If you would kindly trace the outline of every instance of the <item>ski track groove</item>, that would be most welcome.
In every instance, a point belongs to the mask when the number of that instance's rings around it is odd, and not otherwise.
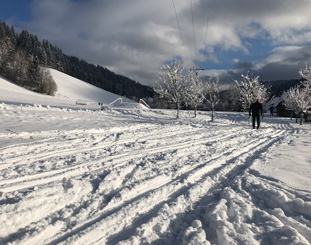
[[[257,205],[257,208],[263,212],[268,212],[270,216],[272,216],[286,226],[287,225],[294,227],[298,230],[300,234],[302,234],[307,241],[311,241],[311,225],[306,224],[302,225],[301,221],[297,220],[302,216],[307,220],[311,220],[311,213],[305,213],[298,210],[294,213],[288,212],[286,209],[287,203],[280,205],[279,209],[282,209],[282,213],[274,211],[274,206],[269,205],[269,203],[265,202],[265,207],[264,209]],[[263,190],[274,190],[278,192],[283,193],[288,197],[291,202],[297,198],[297,195],[299,199],[303,198],[306,202],[310,199],[301,197],[297,192],[286,190],[282,188],[277,187],[274,183],[265,182],[265,186],[267,185],[270,187]],[[244,187],[246,192],[254,199],[257,197],[253,194],[252,188],[246,188]],[[253,189],[256,188],[256,184],[251,182],[251,186],[255,186]]]
[[[117,134],[116,133],[114,143],[108,142],[102,145],[94,147],[95,146],[89,147],[87,144],[87,148],[82,148],[86,145],[81,145],[78,149],[74,150],[70,149],[61,150],[57,149],[53,152],[37,154],[33,157],[32,156],[31,161],[36,160],[34,161],[43,160],[57,156],[63,156],[70,155],[82,152],[88,152],[94,150],[96,150],[114,145],[115,142],[119,145],[120,145],[128,143],[133,143],[138,139],[124,140],[118,140],[119,136],[121,135]],[[25,159],[24,153],[22,156],[11,159],[7,159],[6,162],[12,163],[22,161],[20,160],[25,160],[24,157]],[[162,138],[166,136],[169,136],[174,137],[178,135],[180,135],[185,132],[179,132],[179,131],[174,134],[171,133],[173,132],[168,132],[160,135]],[[148,132],[148,131],[143,135],[144,136],[139,138],[140,141],[147,140],[149,140],[150,135],[151,135],[155,132]],[[6,147],[6,149],[13,148],[11,151],[14,152],[18,151],[18,149],[14,149],[15,145],[11,146],[13,147]],[[30,147],[29,146],[29,144],[25,143],[21,145],[28,148],[36,148],[32,146]],[[72,142],[67,142],[65,141],[71,149],[73,146]],[[90,144],[94,145],[97,145],[100,141],[98,142],[93,142]],[[160,138],[156,137],[152,140],[157,140]],[[39,147],[45,149],[44,145]],[[200,129],[196,129],[192,131],[194,132],[198,130]],[[33,153],[35,153],[30,151],[28,154]],[[64,148],[63,144],[61,147]],[[132,132],[130,133],[134,133],[136,132]],[[28,164],[32,162],[27,163]],[[109,136],[108,139],[110,138]]]
[[[204,181],[208,176],[213,176],[221,174],[221,176],[217,176],[218,180],[208,189],[204,195],[210,191],[215,192],[214,189],[216,190],[216,194],[214,193],[213,195],[220,195],[219,190],[221,190],[227,186],[229,186],[232,181],[246,171],[251,164],[242,164],[236,165],[230,169],[226,172],[222,171],[226,168],[227,165],[232,165],[239,161],[240,158],[254,158],[246,150],[230,159],[230,163],[226,164],[226,166],[220,166],[216,168],[213,168],[212,172],[205,173],[205,176],[201,177],[200,181]],[[257,144],[250,144],[248,151],[257,152],[256,154],[261,154],[263,148],[267,147],[268,148],[272,146],[276,142],[280,139],[271,139],[268,143],[263,140]],[[127,229],[127,231],[123,231],[118,234],[110,236],[107,240],[108,240],[107,244],[115,244],[121,240],[125,240],[129,238],[128,234],[132,234],[134,233],[133,229],[130,233]],[[186,213],[187,209],[191,209],[190,204],[188,207],[180,211]],[[102,239],[95,242],[107,242]],[[192,187],[199,184],[197,183],[191,185]],[[182,242],[180,241],[173,244],[179,244]],[[257,147],[261,145],[262,143],[263,147]],[[206,205],[209,204],[205,200]],[[199,205],[198,203],[193,205]],[[214,198],[210,199],[213,200]],[[136,229],[136,227],[133,228]]]
[[[219,185],[221,185],[223,189],[227,184],[224,185],[224,182],[229,182],[228,180],[224,181],[225,177],[229,177],[228,179],[235,177],[240,175],[242,171],[245,171],[249,164],[245,167],[243,164],[237,165],[234,164],[241,158],[245,158],[249,156],[248,151],[252,152],[257,151],[261,152],[261,149],[268,145],[273,145],[271,144],[278,140],[271,139],[268,143],[263,140],[254,144],[253,143],[246,145],[244,150],[236,155],[235,154],[231,155],[229,159],[220,160],[222,161],[215,165],[211,165],[213,171],[205,171],[207,172],[196,171],[200,173],[195,178],[200,180],[190,184],[190,187],[185,189],[180,195],[185,195],[190,189],[196,185],[200,185],[200,181],[201,183],[205,182],[206,178],[219,174],[220,172],[226,176],[220,176],[218,179],[210,189],[206,190],[206,194],[211,189],[216,188],[217,190]],[[108,240],[107,244],[116,244],[116,241],[122,241],[117,237],[122,237],[128,239],[129,237],[128,233],[133,235],[134,231],[130,232],[128,231],[123,231],[116,235],[113,235],[106,240]],[[167,201],[169,203],[175,200],[176,196],[175,198]],[[240,168],[243,170],[235,171],[236,168]],[[261,148],[257,146],[263,145]],[[231,168],[228,168],[233,165],[235,165]],[[225,164],[221,163],[225,161]],[[224,171],[226,168],[227,172]],[[259,150],[256,148],[260,148]],[[133,228],[136,229],[136,227]],[[187,210],[182,210],[185,211]]]
[[[84,169],[88,169],[88,166],[99,164],[101,167],[91,171],[95,171],[102,168],[102,160],[97,161],[93,161],[79,164],[69,168],[59,169],[46,172],[29,175],[23,177],[15,178],[4,180],[0,180],[0,185],[3,192],[13,191],[18,190],[24,188],[29,188],[35,185],[42,184],[46,184],[53,181],[60,180],[64,177],[68,177],[73,176],[80,173]],[[188,148],[190,144],[186,141],[174,145],[166,146],[161,146],[152,150],[148,148],[141,150],[136,150],[106,157],[105,162],[109,162],[120,158],[122,163],[117,163],[117,165],[114,161],[111,165],[115,168],[132,159],[139,156],[144,156],[146,152],[154,154],[161,152],[169,151],[179,149]],[[212,142],[218,139],[225,139],[233,136],[239,134],[239,132],[238,132],[224,136],[223,135],[212,137],[207,140],[205,139],[198,141],[191,146],[205,144]],[[110,144],[108,145],[100,146],[87,149],[83,149],[83,151],[96,150],[103,148],[107,148]],[[78,150],[68,151],[69,155],[74,155],[82,150],[76,149]],[[116,145],[122,145],[130,141],[122,141]],[[109,168],[109,165],[104,165],[105,168]],[[46,158],[40,158],[37,160],[43,160]],[[52,179],[49,182],[49,176]],[[59,153],[58,156],[62,155],[62,153]],[[41,182],[42,178],[44,180]],[[125,159],[123,158],[128,157]]]
[[[182,195],[191,188],[181,187],[185,190],[181,192],[179,187],[175,192],[179,193],[177,195],[173,193],[164,193],[163,197],[164,196],[174,196],[174,198],[169,198],[167,201],[165,198],[161,200],[160,201],[161,204],[165,202],[170,202],[174,200],[177,196]],[[98,218],[91,223],[88,223],[88,225],[86,225],[86,230],[92,230],[96,229],[96,223],[101,223],[105,220],[106,216],[104,215],[103,219]],[[120,224],[116,224],[116,227],[112,227],[111,222],[106,221],[109,223],[109,227],[106,228],[105,232],[109,234],[110,234],[119,228],[120,229],[124,229],[125,226],[126,228],[126,225],[122,225],[121,228],[120,228]],[[151,209],[155,209],[152,211],[147,211],[146,210],[144,214],[140,214],[144,217],[147,216],[151,216],[150,219],[153,215],[152,214],[156,212],[161,206],[157,205]],[[272,142],[265,143],[265,139],[259,141],[259,143],[255,144],[255,147],[251,144],[247,143],[245,146],[247,152],[248,148],[256,147],[257,146],[261,144],[267,145],[268,144]],[[202,177],[202,175],[207,174],[208,174],[208,172],[206,173],[202,173],[199,181],[196,182],[198,182],[202,181],[202,178],[204,180],[206,176]],[[137,205],[133,205],[133,202],[131,201],[128,203],[132,206],[139,206],[139,199]],[[216,166],[220,168],[219,171],[222,171],[223,167],[224,166],[220,167],[221,165],[220,163],[220,166]],[[157,197],[154,201],[157,203],[156,201],[160,202],[158,198]],[[91,237],[87,237],[89,238],[86,238],[89,243],[90,241]],[[133,211],[126,213],[136,213],[134,209]],[[83,229],[78,229],[79,232],[82,232]],[[198,183],[195,183],[190,186],[193,186]],[[145,221],[145,218],[139,218]],[[112,243],[108,241],[108,243],[114,244],[114,242],[112,242]],[[244,150],[241,155],[245,154]],[[123,235],[121,234],[117,234],[122,237]],[[272,141],[276,141],[273,139],[269,140]],[[159,187],[157,188],[162,188],[163,185]],[[101,224],[99,224],[98,227],[101,227]],[[135,222],[141,224],[139,223],[141,222],[137,221]],[[96,242],[103,242],[100,240]],[[153,192],[153,195],[157,194]],[[154,203],[151,200],[150,203]],[[211,166],[213,167],[214,170],[215,166]],[[123,204],[123,208],[125,207]],[[66,239],[68,238],[66,235]],[[179,181],[176,182],[179,183]],[[166,184],[167,183],[163,184],[166,185]],[[141,210],[141,208],[138,209]],[[120,212],[122,211],[121,209]],[[106,230],[109,229],[108,231]]]
[[[243,164],[242,159],[250,157],[249,151],[254,152],[258,155],[262,154],[262,150],[281,140],[286,134],[286,130],[290,129],[287,125],[281,124],[276,131],[272,128],[265,129],[268,136],[258,139],[251,139],[254,135],[260,137],[260,131],[248,130],[241,132],[241,128],[237,128],[232,132],[221,130],[216,135],[211,133],[196,135],[200,132],[204,132],[204,128],[196,128],[190,132],[178,129],[172,132],[172,127],[161,129],[161,136],[154,126],[154,131],[149,130],[149,126],[145,126],[145,131],[141,133],[141,128],[131,131],[105,135],[106,140],[93,141],[89,140],[86,145],[80,144],[78,150],[74,144],[71,149],[46,153],[37,153],[27,164],[62,156],[70,156],[79,153],[96,151],[113,147],[117,151],[108,153],[105,160],[92,160],[66,168],[29,175],[15,179],[0,180],[1,191],[6,192],[16,191],[61,180],[65,178],[82,176],[84,170],[91,174],[95,174],[103,168],[109,172],[126,166],[129,162],[159,154],[171,154],[176,151],[185,150],[190,147],[188,137],[198,137],[194,144],[190,139],[191,147],[211,146],[218,143],[223,147],[220,154],[216,154],[209,159],[179,171],[177,176],[167,176],[166,180],[154,178],[149,179],[150,183],[148,188],[137,188],[140,184],[135,185],[134,194],[130,193],[114,205],[109,202],[95,215],[78,226],[63,232],[57,232],[49,239],[49,244],[57,244],[63,242],[83,241],[99,243],[104,241],[111,244],[128,239],[128,234],[133,234],[137,227],[155,217],[165,203],[174,203],[179,196],[186,195],[190,189],[205,182],[207,178],[215,175],[218,176],[209,190],[217,190],[221,186],[225,185],[229,186],[232,181],[243,173],[249,168],[250,164]],[[110,224],[103,236],[94,240],[88,236],[89,230],[100,229],[106,224]],[[124,209],[135,215],[127,219],[123,225],[119,223],[112,224],[115,215],[125,213]],[[24,160],[24,155],[13,159],[8,159],[9,163],[0,165],[0,170],[13,166],[19,161]],[[2,150],[12,150],[21,147],[27,147],[29,142],[3,147]],[[148,200],[152,205],[142,208],[139,204],[141,199]],[[126,186],[127,181],[125,177],[120,188],[113,190],[116,194]],[[237,135],[244,141],[236,144],[232,143]],[[121,139],[124,134],[133,134],[133,139]],[[138,143],[139,149],[126,148],[130,144]],[[43,140],[43,143],[49,144],[58,139],[54,137],[50,143],[50,139]],[[163,141],[166,145],[154,146],[153,142]],[[168,137],[176,139],[178,143],[164,140]],[[232,153],[235,149],[244,149],[237,154]],[[228,179],[224,181],[221,173],[225,173]],[[136,171],[135,166],[129,175],[133,175]],[[48,214],[44,219],[48,220],[53,214]],[[123,150],[129,150],[124,153],[113,154]],[[112,142],[105,142],[111,140],[111,136],[115,137]],[[183,179],[187,181],[187,185],[183,184]],[[42,141],[37,140],[36,145]],[[136,213],[140,214],[135,218]],[[93,146],[89,146],[90,141]],[[237,166],[235,162],[240,162]]]

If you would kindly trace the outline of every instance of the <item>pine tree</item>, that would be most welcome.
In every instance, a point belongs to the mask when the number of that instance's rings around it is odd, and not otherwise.
[[[35,87],[38,87],[40,82],[40,72],[39,61],[37,57],[31,57],[29,60],[29,64],[27,73],[27,77],[28,83]]]
[[[29,59],[30,57],[24,49],[20,47],[19,47],[15,50],[14,54],[13,59],[11,66],[11,72],[10,70],[11,75],[10,78],[18,84],[22,86],[30,86],[31,88],[32,84],[28,82],[28,77]]]
[[[12,58],[13,53],[14,49],[13,45],[11,41],[8,37],[4,37],[0,39],[0,74],[6,76],[8,73],[8,69],[9,63]]]

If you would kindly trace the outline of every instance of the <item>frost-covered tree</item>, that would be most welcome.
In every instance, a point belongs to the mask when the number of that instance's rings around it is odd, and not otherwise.
[[[311,67],[307,65],[306,66],[305,68],[300,70],[299,73],[304,79],[306,79],[307,84],[308,83],[311,83]]]
[[[266,86],[259,82],[259,76],[254,76],[253,74],[249,74],[249,71],[246,75],[242,74],[241,73],[241,77],[242,79],[240,81],[236,80],[235,81],[236,86],[238,91],[239,91],[239,95],[241,104],[243,110],[247,111],[252,103],[256,101],[256,99],[260,99],[263,102],[267,101],[269,96],[268,92],[268,88]]]
[[[296,86],[291,88],[287,91],[282,94],[283,103],[288,109],[293,111],[294,112],[298,115],[300,115],[300,124],[302,124],[303,120],[303,115],[306,111],[310,101],[309,93],[310,93],[309,89],[304,86],[301,83],[300,85],[296,85]]]
[[[311,71],[311,67],[307,65],[306,66],[305,68],[300,70],[299,73],[299,74],[306,80],[302,82],[302,86],[307,90],[310,101],[311,99]],[[311,101],[310,102],[311,104]]]
[[[27,74],[28,79],[27,79],[29,84],[31,84],[33,86],[37,86],[40,82],[40,70],[38,58],[34,57],[29,57],[29,62]]]
[[[283,93],[282,98],[283,98],[283,102],[288,109],[294,112],[298,115],[300,115],[300,124],[302,124],[303,120],[303,116],[306,112],[308,108],[311,104],[311,70],[310,66],[306,65],[306,68],[300,70],[299,72],[301,76],[306,80],[302,82],[302,83],[291,88],[287,91]]]
[[[200,80],[199,79],[198,73],[194,74],[196,75],[191,75],[188,79],[188,86],[186,98],[187,104],[189,104],[194,110],[194,117],[196,117],[197,113],[197,109],[199,105],[203,104],[205,98],[204,93],[204,87],[202,81]]]
[[[215,77],[210,77],[206,84],[206,89],[207,93],[206,98],[208,108],[212,111],[212,121],[214,120],[215,108],[216,106],[219,102],[219,87],[218,82],[219,84],[219,79],[216,75]]]
[[[39,73],[39,83],[37,88],[38,92],[53,96],[57,90],[57,85],[54,80],[49,70],[41,67]]]
[[[164,65],[160,68],[162,72],[160,75],[160,80],[156,89],[156,90],[160,95],[161,97],[166,99],[170,102],[175,104],[177,112],[176,118],[179,119],[179,114],[180,108],[183,102],[185,102],[185,98],[187,91],[187,81],[186,77],[184,73],[184,62],[176,59],[167,65]]]

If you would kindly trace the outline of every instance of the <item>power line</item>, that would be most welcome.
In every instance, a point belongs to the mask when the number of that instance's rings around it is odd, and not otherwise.
[[[208,5],[206,23],[206,36],[204,44],[205,47],[204,48],[205,53],[207,53],[207,45],[208,41],[207,43],[208,35],[209,19],[210,10],[211,0],[208,0]]]
[[[192,22],[193,32],[194,48],[194,58],[196,61],[196,45],[195,32],[194,23],[193,8],[193,2],[194,1],[190,0],[191,10]]]
[[[174,9],[177,22],[180,34],[183,47],[185,54],[187,59],[189,59],[187,54],[186,49],[185,47],[183,38],[180,25],[176,9],[175,5],[174,0],[172,0],[173,5]]]

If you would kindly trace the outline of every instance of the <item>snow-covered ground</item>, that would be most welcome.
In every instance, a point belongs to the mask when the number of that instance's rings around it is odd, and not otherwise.
[[[192,112],[182,112],[180,121],[175,119],[175,111],[137,108],[119,108],[106,106],[104,111],[71,104],[67,100],[75,94],[68,95],[65,88],[62,95],[55,98],[48,96],[32,96],[32,102],[26,94],[16,92],[16,88],[9,89],[6,81],[1,79],[0,99],[7,95],[6,101],[19,103],[1,103],[0,109],[0,244],[236,244],[311,244],[311,124],[301,126],[286,118],[264,118],[260,130],[252,130],[246,113],[218,113],[215,122],[210,122],[210,112],[199,112],[198,117],[194,119]],[[85,94],[83,99],[88,100],[90,95]],[[45,98],[43,104],[39,98]]]

